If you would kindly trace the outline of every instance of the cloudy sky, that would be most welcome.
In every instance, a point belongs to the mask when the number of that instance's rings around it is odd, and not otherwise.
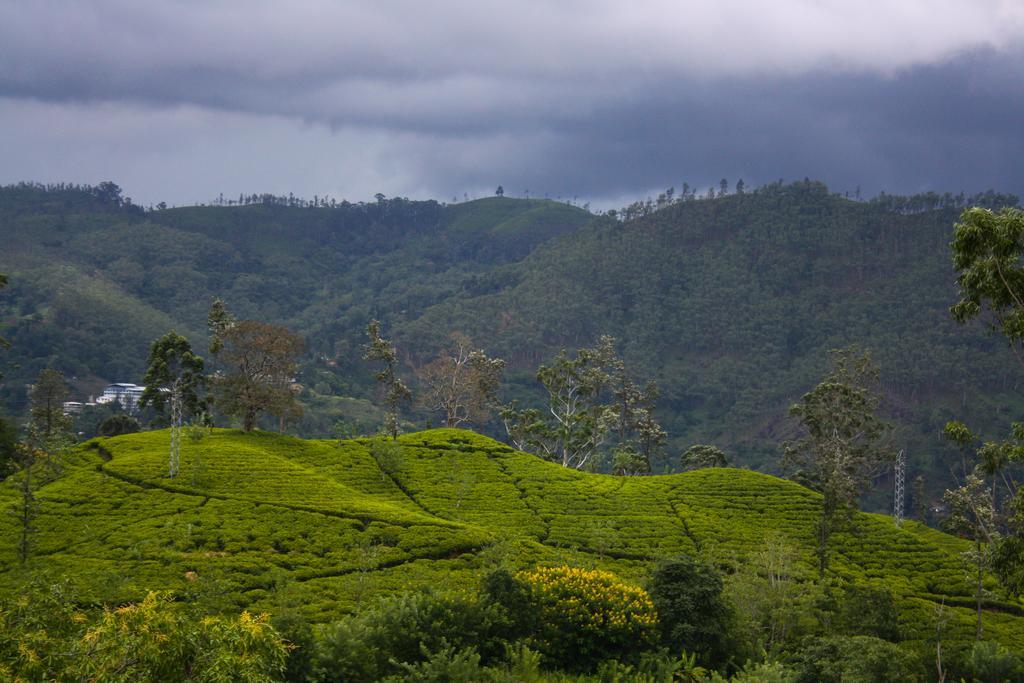
[[[510,195],[559,196],[610,206],[685,182],[698,186],[742,178],[749,184],[814,177],[838,191],[999,190],[1024,194],[1024,6],[1020,0],[753,0],[722,3],[657,0],[466,1],[174,0],[0,0],[0,184],[21,180],[95,182],[113,178],[139,203],[193,203],[242,192],[274,192],[368,200],[374,193],[446,200],[488,194],[500,183]]]

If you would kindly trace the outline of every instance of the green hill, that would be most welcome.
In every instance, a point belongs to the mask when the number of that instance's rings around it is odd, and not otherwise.
[[[622,354],[640,376],[656,378],[662,390],[660,417],[674,442],[662,467],[674,467],[677,454],[693,443],[715,443],[746,465],[775,472],[779,442],[786,437],[786,408],[821,379],[829,350],[855,343],[872,350],[881,367],[886,407],[898,426],[895,442],[908,450],[913,476],[925,473],[931,488],[942,476],[951,453],[940,437],[945,421],[963,418],[983,431],[1001,433],[1024,406],[1015,388],[1023,377],[999,339],[988,338],[981,326],[959,327],[947,311],[957,297],[948,245],[959,211],[953,207],[908,213],[893,211],[886,204],[855,202],[830,194],[821,183],[801,183],[717,199],[677,203],[627,222],[597,221],[570,235],[543,244],[518,266],[515,281],[501,291],[434,305],[416,319],[398,324],[396,335],[407,345],[452,328],[486,341],[493,352],[531,370],[561,348],[591,345],[602,333],[618,337]],[[528,373],[514,374],[515,389],[524,393],[535,384]]]
[[[47,190],[33,186],[0,187],[0,272],[10,276],[9,286],[0,297],[0,334],[14,344],[0,359],[7,382],[0,384],[0,400],[16,415],[25,405],[24,387],[43,367],[56,366],[70,378],[80,399],[98,391],[109,381],[139,381],[151,340],[174,327],[201,348],[204,344],[207,311],[212,298],[223,297],[236,315],[286,324],[306,336],[309,354],[302,377],[309,417],[300,429],[307,434],[327,434],[339,409],[326,399],[337,395],[362,399],[372,394],[373,377],[358,359],[367,320],[417,314],[428,307],[469,292],[482,293],[504,286],[502,270],[546,241],[576,229],[594,218],[588,212],[553,201],[494,197],[451,206],[394,198],[368,203],[305,207],[268,200],[241,206],[202,206],[144,212],[138,207],[114,204],[79,189]]]
[[[642,582],[656,559],[680,553],[699,553],[725,567],[752,563],[769,538],[792,545],[800,555],[793,576],[802,581],[813,576],[813,527],[819,496],[793,483],[743,469],[711,469],[676,475],[626,478],[567,470],[465,430],[436,430],[404,435],[395,446],[386,441],[305,441],[281,435],[217,430],[201,439],[185,439],[180,476],[166,478],[168,433],[160,431],[89,441],[67,457],[62,475],[39,490],[40,513],[33,557],[25,569],[14,560],[18,527],[10,510],[18,503],[17,477],[0,484],[0,590],[13,591],[29,572],[72,578],[88,596],[111,604],[141,598],[147,590],[168,589],[229,609],[275,610],[294,605],[316,621],[328,621],[378,595],[420,586],[472,588],[486,569],[498,565],[569,564],[610,569],[630,581]],[[885,586],[896,595],[906,639],[925,641],[934,633],[934,609],[945,604],[949,639],[973,637],[972,593],[958,555],[968,544],[910,521],[898,529],[888,517],[858,513],[852,529],[837,536],[833,570],[844,580]],[[985,612],[986,636],[1024,649],[1024,609],[1019,603],[990,601]]]

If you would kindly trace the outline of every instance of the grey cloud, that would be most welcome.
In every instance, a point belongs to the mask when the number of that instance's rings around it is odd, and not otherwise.
[[[653,0],[627,3],[604,1],[551,3],[534,0],[513,5],[475,2],[377,2],[161,1],[153,2],[36,0],[31,4],[12,1],[0,6],[0,93],[54,100],[83,99],[186,103],[264,113],[297,115],[337,125],[362,121],[367,109],[384,118],[397,107],[426,105],[448,95],[465,96],[470,85],[483,110],[497,110],[508,104],[510,90],[606,93],[630,89],[630,83],[664,79],[796,75],[822,69],[890,73],[920,64],[942,62],[967,49],[1008,49],[1024,38],[1024,8],[997,0],[909,0],[883,13],[870,3],[797,0],[772,3],[742,2],[720,5]],[[423,94],[438,91],[433,100]]]
[[[990,187],[1024,194],[1024,170],[1018,162],[1024,152],[1024,99],[1019,78],[1022,57],[985,52],[969,55],[948,65],[907,70],[897,77],[829,75],[782,79],[736,79],[714,83],[672,82],[629,101],[612,101],[570,126],[559,126],[552,145],[531,170],[510,183],[518,187],[533,177],[533,184],[561,194],[621,195],[688,182],[705,187],[723,177],[757,183],[808,176],[823,179],[839,190],[910,192],[929,189],[974,191]]]
[[[686,182],[705,186],[725,177],[755,183],[815,176],[842,190],[983,189],[1024,190],[1021,122],[1024,118],[1024,5],[1001,0],[910,0],[885,6],[834,0],[732,3],[622,2],[422,3],[409,0],[371,3],[165,0],[144,3],[116,0],[81,2],[0,0],[0,119],[8,130],[0,133],[0,180],[117,180],[142,201],[198,201],[221,192],[286,191],[364,198],[375,192],[438,197],[487,192],[500,182],[510,191],[610,201]]]

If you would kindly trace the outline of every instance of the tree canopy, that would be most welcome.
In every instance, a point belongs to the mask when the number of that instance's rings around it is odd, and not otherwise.
[[[446,427],[456,427],[469,423],[478,423],[487,419],[493,407],[497,405],[497,392],[505,365],[505,360],[489,358],[482,349],[473,349],[471,340],[463,334],[452,333],[450,344],[436,358],[417,370],[417,374],[424,386],[424,391],[421,395],[421,403],[430,410],[443,413]]]
[[[410,400],[412,396],[411,391],[397,374],[398,360],[397,352],[392,342],[381,335],[380,322],[372,319],[367,325],[366,334],[369,340],[363,347],[363,360],[382,363],[383,367],[374,375],[384,391],[384,400],[388,409],[384,429],[396,440],[399,430],[399,408],[401,404]]]
[[[0,274],[0,291],[7,286],[7,276],[1,273]],[[0,335],[0,348],[10,347],[10,343],[4,338]],[[0,379],[4,375],[0,372]]]
[[[197,415],[205,408],[199,394],[206,382],[203,359],[194,353],[188,340],[173,330],[153,342],[151,346],[144,379],[145,389],[139,401],[140,406],[152,405],[159,413],[163,414],[172,392],[179,393],[184,415]]]
[[[530,409],[518,410],[514,405],[506,407],[502,413],[509,436],[517,446],[560,463],[564,467],[580,469],[587,465],[606,441],[616,418],[613,408],[603,401],[603,393],[611,381],[611,369],[616,358],[613,338],[605,336],[596,347],[579,349],[572,358],[563,349],[549,365],[541,365],[536,376],[547,392],[547,410]]]
[[[946,435],[967,451],[973,450],[973,466],[969,471],[965,460],[958,484],[946,491],[944,498],[950,508],[947,528],[972,538],[974,545],[967,558],[976,569],[975,581],[978,638],[982,633],[981,606],[983,595],[983,570],[992,569],[1007,592],[1016,595],[1024,594],[1024,507],[1018,485],[1008,470],[1012,465],[1024,463],[1024,423],[1011,423],[1009,437],[999,441],[982,441],[961,421],[950,421],[946,427]],[[955,227],[952,252],[960,298],[950,309],[954,319],[961,323],[980,317],[989,329],[1005,338],[1018,362],[1024,363],[1024,211],[1008,208],[995,212],[989,209],[975,207],[964,211]]]
[[[71,421],[64,411],[64,403],[67,399],[68,391],[63,373],[51,368],[47,368],[41,372],[35,384],[31,387],[28,436],[28,443],[33,448],[39,449],[50,455],[57,455],[69,446],[72,442],[70,434]]]
[[[616,339],[603,334],[595,347],[578,349],[572,357],[563,348],[549,365],[540,365],[535,377],[547,392],[546,410],[519,407],[514,401],[502,407],[501,416],[508,436],[517,447],[575,469],[597,468],[602,458],[609,460],[615,474],[643,474],[651,472],[651,457],[660,451],[668,435],[653,417],[654,404],[659,394],[656,383],[650,382],[641,390],[632,379],[626,365],[615,349]],[[613,443],[610,454],[606,446]]]
[[[301,337],[282,326],[254,320],[241,320],[228,325],[218,337],[220,344],[216,357],[225,369],[224,374],[213,376],[217,408],[226,415],[241,419],[245,432],[255,429],[260,414],[266,412],[282,421],[301,413],[301,408],[296,399],[295,375],[298,368],[298,359],[304,348],[304,343]]]
[[[975,207],[964,211],[955,227],[952,253],[961,299],[951,307],[952,316],[959,322],[963,323],[976,317],[983,317],[990,328],[1002,334],[1010,344],[1018,360],[1023,364],[1022,348],[1024,344],[1024,266],[1021,261],[1024,250],[1024,211],[1013,208],[1005,208],[998,212],[983,208]]]
[[[823,493],[822,506],[817,528],[819,571],[823,574],[828,569],[829,543],[832,532],[850,517],[865,486],[881,465],[894,459],[894,455],[881,440],[888,426],[877,414],[881,398],[878,390],[879,372],[869,353],[855,348],[834,350],[831,355],[831,369],[824,379],[789,409],[802,434],[784,445],[785,460],[795,469],[798,480]]]
[[[724,467],[728,466],[728,459],[726,454],[719,448],[713,445],[703,444],[695,444],[689,448],[682,455],[680,459],[680,466],[684,471],[714,467]]]

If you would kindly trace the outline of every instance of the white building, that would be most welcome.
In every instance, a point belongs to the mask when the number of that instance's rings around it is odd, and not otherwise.
[[[76,401],[67,401],[63,403],[63,411],[64,415],[80,414],[86,404]]]
[[[127,414],[133,414],[137,412],[138,402],[146,387],[130,383],[113,383],[105,388],[102,394],[96,398],[96,404],[109,404],[115,402],[119,402]]]

